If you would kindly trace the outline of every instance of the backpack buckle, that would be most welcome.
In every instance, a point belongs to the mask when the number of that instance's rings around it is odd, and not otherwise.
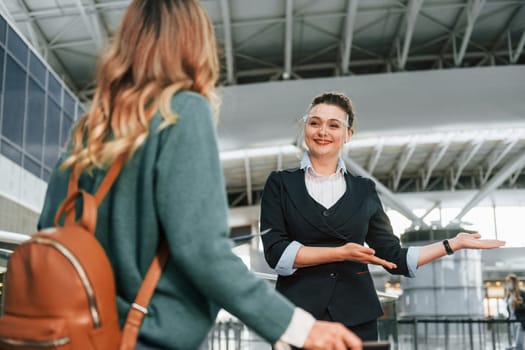
[[[148,314],[148,312],[147,308],[144,307],[136,303],[132,303],[131,307],[143,313],[144,314]]]

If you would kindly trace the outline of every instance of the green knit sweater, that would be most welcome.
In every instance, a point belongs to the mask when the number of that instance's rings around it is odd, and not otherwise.
[[[180,92],[172,98],[172,108],[180,117],[177,123],[158,131],[163,118],[158,114],[152,118],[150,136],[127,163],[110,191],[99,208],[96,234],[107,253],[115,272],[120,320],[123,321],[153,258],[160,238],[166,236],[170,252],[170,258],[151,302],[139,336],[153,345],[166,349],[196,349],[202,342],[213,323],[220,306],[235,315],[264,338],[273,343],[283,334],[292,317],[293,305],[277,293],[264,281],[253,276],[238,257],[231,250],[231,243],[228,237],[227,206],[223,176],[219,158],[212,112],[208,101],[200,95],[190,92]],[[66,195],[69,173],[60,171],[57,167],[51,176],[38,228],[52,227],[55,213]],[[80,178],[80,187],[93,194],[104,175],[105,171],[95,171],[92,176],[85,174]]]

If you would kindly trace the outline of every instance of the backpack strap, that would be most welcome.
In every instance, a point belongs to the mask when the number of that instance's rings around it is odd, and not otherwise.
[[[66,212],[65,226],[76,222],[76,201],[81,195],[83,202],[82,215],[80,219],[80,224],[86,228],[89,232],[95,233],[97,213],[98,207],[108,192],[115,181],[127,160],[127,154],[121,154],[113,163],[110,167],[94,195],[92,195],[83,190],[78,189],[79,176],[75,176],[71,172],[68,187],[68,195],[58,210],[55,219],[55,226],[57,226],[62,215]],[[133,304],[128,313],[124,327],[122,336],[120,350],[131,350],[135,348],[140,326],[147,312],[147,307],[151,299],[168,259],[169,252],[167,243],[165,239],[161,239],[157,252],[150,266]]]
[[[68,195],[57,211],[55,218],[54,225],[59,227],[59,221],[64,212],[66,212],[66,220],[64,226],[70,225],[75,223],[75,205],[78,197],[82,197],[83,201],[83,205],[81,218],[79,220],[80,225],[84,227],[89,232],[94,234],[96,228],[97,212],[97,205],[93,196],[85,191],[81,190],[77,190],[76,192]]]
[[[90,232],[94,233],[96,225],[97,209],[115,181],[124,165],[127,159],[127,154],[123,154],[117,157],[108,170],[106,174],[94,195],[78,189],[79,175],[74,175],[71,170],[68,186],[68,190],[66,198],[57,211],[55,218],[55,226],[59,226],[58,224],[63,214],[66,214],[64,226],[76,223],[76,200],[82,195],[83,203],[82,216],[79,223]],[[92,215],[94,211],[94,216]]]
[[[169,253],[167,243],[164,238],[160,243],[155,257],[138,292],[134,302],[129,310],[123,330],[121,341],[121,345],[119,350],[130,350],[135,349],[137,339],[140,327],[145,316],[148,312],[147,307],[161,276],[162,271],[167,261]]]

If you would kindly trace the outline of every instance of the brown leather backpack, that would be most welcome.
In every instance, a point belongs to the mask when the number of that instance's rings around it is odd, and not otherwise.
[[[98,207],[122,168],[126,158],[120,157],[111,167],[94,196],[78,188],[78,180],[71,175],[67,197],[59,209],[55,218],[55,227],[37,232],[28,240],[15,249],[9,260],[4,281],[3,314],[0,318],[0,349],[10,350],[41,349],[129,350],[134,349],[140,325],[147,311],[147,307],[168,256],[166,243],[162,243],[130,310],[123,331],[119,327],[114,277],[112,268],[103,248],[94,236]],[[75,207],[78,197],[82,198],[82,213],[79,219],[75,219]],[[66,217],[62,227],[58,223],[64,213]]]

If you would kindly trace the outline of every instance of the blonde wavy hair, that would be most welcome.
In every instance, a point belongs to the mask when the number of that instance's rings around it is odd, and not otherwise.
[[[105,167],[123,153],[130,157],[149,135],[149,121],[158,110],[164,119],[162,127],[176,122],[177,117],[171,109],[171,98],[177,91],[184,90],[194,91],[206,97],[217,107],[218,101],[214,93],[214,87],[219,75],[219,65],[214,30],[209,18],[198,0],[133,0],[129,6],[125,14],[118,33],[107,54],[99,62],[96,78],[97,86],[90,109],[79,121],[72,135],[71,152],[62,165],[62,170],[72,166],[73,173],[78,175],[82,172]]]

